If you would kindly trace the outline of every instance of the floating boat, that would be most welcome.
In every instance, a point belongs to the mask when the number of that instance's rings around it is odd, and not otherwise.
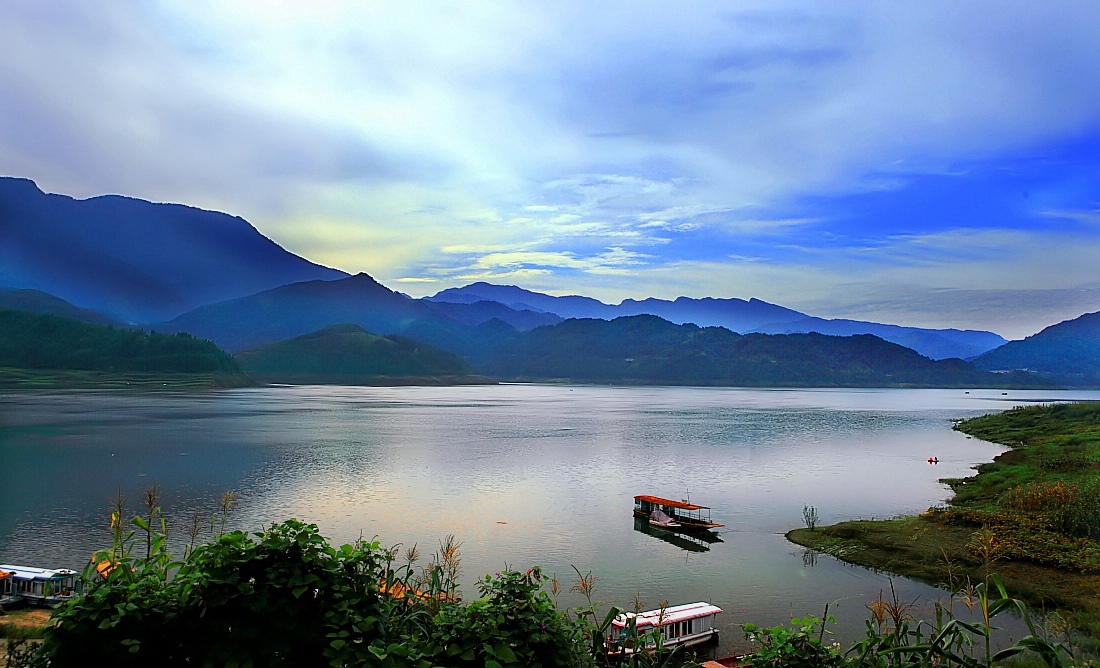
[[[80,594],[79,573],[68,569],[59,569],[55,570],[0,564],[0,570],[11,574],[0,580],[0,599],[9,599],[13,602],[22,601],[32,605],[51,606],[71,600]]]
[[[13,603],[17,600],[13,595],[8,593],[9,584],[14,573],[9,571],[0,570],[0,606],[1,606]]]
[[[651,518],[654,511],[659,511],[680,525],[677,529],[681,531],[690,530],[707,531],[724,526],[711,520],[711,508],[704,506],[690,503],[686,500],[678,501],[647,495],[634,496],[635,503],[634,515],[645,518]]]
[[[719,631],[714,625],[714,617],[723,610],[705,601],[638,613],[622,613],[612,621],[606,640],[609,653],[613,655],[630,655],[642,650],[637,644],[643,639],[649,649],[655,648],[659,637],[662,647],[688,647],[706,643],[718,638]],[[637,636],[630,636],[629,627],[633,623]]]

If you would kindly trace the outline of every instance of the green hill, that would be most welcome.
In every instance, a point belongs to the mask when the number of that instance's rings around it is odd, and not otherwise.
[[[266,382],[297,384],[385,385],[400,384],[478,384],[488,382],[485,378],[474,375],[468,364],[459,357],[429,345],[394,335],[382,337],[370,333],[356,325],[340,324],[285,341],[265,345],[238,354],[237,358],[242,367],[256,379]]]
[[[95,324],[124,327],[125,324],[105,314],[96,311],[80,308],[62,299],[38,290],[28,289],[0,290],[0,309],[6,309],[50,314],[74,319]]]
[[[481,325],[482,347],[466,356],[476,370],[493,378],[513,380],[553,380],[653,384],[822,387],[899,386],[950,387],[996,386],[1043,383],[1027,374],[994,374],[982,371],[959,359],[934,361],[906,348],[871,335],[831,336],[816,334],[767,335],[761,334],[740,335],[724,328],[674,324],[656,317],[642,315],[611,320],[575,319],[521,333],[498,324],[495,329]]]
[[[154,385],[156,379],[183,381],[186,386],[237,386],[250,384],[232,357],[211,343],[185,334],[169,335],[92,324],[56,315],[0,309],[0,385],[13,386],[119,386],[119,375],[126,374],[137,384]]]
[[[1077,385],[1100,385],[1100,312],[1091,313],[1047,327],[1040,332],[1022,340],[1011,341],[972,360],[977,367],[993,371],[1025,369],[1047,375],[1062,383]]]

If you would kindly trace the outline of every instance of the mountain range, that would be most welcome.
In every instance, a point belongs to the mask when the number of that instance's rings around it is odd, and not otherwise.
[[[434,302],[471,303],[481,300],[493,301],[516,308],[527,308],[555,314],[564,318],[595,318],[609,320],[617,317],[648,314],[657,316],[676,324],[692,323],[701,326],[720,326],[739,333],[789,334],[814,332],[839,336],[870,334],[913,349],[932,359],[971,358],[1004,344],[1007,340],[992,332],[971,330],[918,328],[842,319],[828,320],[756,299],[680,298],[671,301],[653,298],[642,300],[626,299],[616,306],[583,296],[553,296],[520,288],[477,282],[463,287],[444,290],[427,299]]]
[[[513,286],[475,283],[418,300],[385,287],[364,273],[353,276],[310,262],[281,248],[241,218],[177,204],[158,204],[114,195],[81,200],[44,193],[31,180],[0,177],[0,308],[38,311],[116,327],[140,327],[207,338],[233,353],[318,332],[334,325],[356,325],[372,336],[398,335],[461,356],[479,372],[489,370],[500,378],[598,378],[601,382],[806,383],[814,376],[781,357],[806,355],[820,371],[821,383],[889,382],[890,384],[935,383],[936,376],[949,367],[912,367],[893,357],[895,348],[879,349],[867,344],[867,334],[933,360],[975,359],[978,367],[953,368],[956,380],[970,373],[1027,369],[1073,383],[1100,383],[1100,373],[1093,374],[1095,322],[1087,317],[1053,326],[1026,340],[1007,344],[991,331],[915,328],[845,319],[823,319],[762,300],[681,297],[674,300],[632,298],[613,305],[585,296],[553,296]],[[851,362],[844,371],[828,371],[830,361],[812,351],[829,351]],[[858,357],[894,350],[864,371],[855,371],[854,360]],[[760,350],[772,351],[761,368],[736,370]],[[722,346],[745,358],[736,364]],[[562,351],[586,342],[567,356]]]
[[[816,334],[769,335],[763,334],[741,335],[722,327],[700,327],[690,324],[679,325],[649,314],[612,319],[569,319],[555,326],[520,332],[499,327],[487,332],[493,323],[481,326],[481,346],[466,353],[466,358],[477,372],[503,380],[597,382],[642,384],[768,386],[797,387],[910,386],[921,387],[994,386],[1038,383],[1026,374],[1000,375],[982,371],[959,359],[934,361],[912,350],[871,335],[841,337]]]

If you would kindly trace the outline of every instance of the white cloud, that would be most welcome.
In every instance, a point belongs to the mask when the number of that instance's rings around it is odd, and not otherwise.
[[[931,290],[965,286],[1067,289],[1095,274],[1085,261],[1093,240],[1074,247],[1025,235],[971,232],[883,239],[873,249],[837,252],[812,245],[801,232],[828,221],[786,213],[781,205],[800,194],[895,188],[911,173],[945,172],[958,163],[1073,134],[1100,121],[1099,4],[1077,2],[1012,2],[828,3],[765,0],[677,5],[652,0],[624,6],[589,3],[422,3],[169,1],[147,4],[12,1],[0,10],[0,172],[36,178],[45,188],[82,196],[112,192],[218,208],[246,216],[266,234],[311,259],[387,279],[456,281],[475,276],[537,281],[531,286],[637,297],[642,286],[670,294],[820,294],[820,305],[843,303],[821,288],[872,277]],[[803,262],[777,266],[736,242],[767,237],[775,248],[802,246]],[[1093,222],[1096,211],[1051,211],[1050,216]]]

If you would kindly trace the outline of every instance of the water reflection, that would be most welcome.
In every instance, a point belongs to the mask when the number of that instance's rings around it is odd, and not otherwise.
[[[948,495],[938,478],[970,475],[972,465],[992,459],[1001,449],[950,431],[950,421],[1034,400],[1047,401],[1100,393],[1011,393],[946,390],[745,390],[725,388],[648,388],[508,386],[456,388],[262,388],[193,395],[134,395],[88,392],[0,395],[0,562],[82,567],[93,551],[109,544],[106,509],[120,490],[135,510],[145,489],[158,482],[175,541],[184,541],[186,520],[194,513],[213,514],[224,490],[240,491],[241,503],[229,522],[250,531],[291,516],[316,524],[338,544],[372,536],[428,551],[450,533],[463,542],[463,583],[510,566],[541,565],[546,573],[594,572],[600,579],[597,599],[629,609],[636,596],[656,606],[709,600],[725,609],[723,643],[740,641],[739,623],[776,624],[843,598],[833,610],[844,628],[858,634],[869,601],[890,584],[886,576],[820,556],[806,561],[781,535],[802,523],[802,508],[815,505],[823,524],[859,516],[883,517],[921,511]],[[686,494],[712,507],[715,520],[725,524],[720,541],[686,547],[626,523],[639,490],[674,499]],[[900,596],[933,600],[940,592],[917,582],[894,580]],[[934,453],[941,462],[933,468],[925,460]],[[579,604],[565,591],[561,604]]]
[[[669,528],[652,525],[646,518],[634,517],[634,530],[674,545],[683,550],[691,552],[705,552],[710,550],[710,544],[723,542],[719,536],[709,531],[681,532]]]

